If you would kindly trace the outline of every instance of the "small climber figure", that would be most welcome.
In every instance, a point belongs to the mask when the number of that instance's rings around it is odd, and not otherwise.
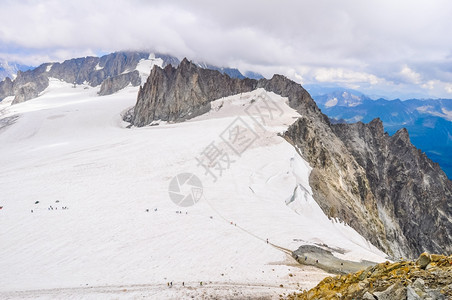
[[[31,213],[33,213],[33,210],[31,210]]]
[[[307,260],[307,256],[305,256],[305,262]]]
[[[182,282],[182,286],[184,286],[184,282]]]
[[[200,283],[200,286],[202,286],[202,280]]]
[[[267,245],[269,243],[268,239],[267,237],[266,241]]]
[[[316,259],[316,263],[319,263],[318,259],[317,261]]]
[[[170,287],[174,286],[173,285],[171,281],[170,283]]]
[[[167,282],[167,286],[169,287],[169,282]]]

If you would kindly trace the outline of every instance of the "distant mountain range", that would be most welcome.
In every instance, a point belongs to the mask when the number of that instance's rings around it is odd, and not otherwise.
[[[32,69],[33,67],[16,63],[14,62],[9,62],[5,60],[0,60],[0,81],[4,80],[7,77],[14,79],[18,71],[26,71]]]
[[[438,163],[448,176],[452,179],[452,99],[431,99],[387,100],[382,98],[375,100],[355,90],[336,88],[323,88],[316,86],[306,86],[321,110],[335,123],[351,123],[359,121],[367,123],[378,117],[383,121],[385,130],[391,135],[401,128],[407,128],[412,143],[423,151],[434,161]]]

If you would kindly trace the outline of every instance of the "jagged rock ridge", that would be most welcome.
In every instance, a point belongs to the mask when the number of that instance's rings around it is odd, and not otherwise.
[[[313,168],[310,178],[310,184],[313,190],[314,198],[327,215],[344,221],[382,250],[393,256],[416,257],[422,251],[441,252],[452,252],[451,231],[452,227],[451,194],[452,188],[451,183],[437,165],[432,162],[412,145],[403,131],[390,138],[384,133],[380,120],[367,125],[362,124],[348,125],[332,125],[324,114],[318,108],[308,93],[298,84],[280,75],[275,75],[271,80],[235,79],[216,71],[202,69],[184,59],[177,69],[171,66],[162,69],[155,66],[146,82],[139,92],[137,102],[132,115],[126,116],[134,126],[145,126],[155,120],[182,121],[199,115],[209,110],[211,101],[222,97],[262,88],[288,98],[290,106],[298,111],[302,116],[285,132],[284,137],[296,147]]]
[[[262,79],[258,81],[253,79],[246,78],[242,79],[234,78],[215,70],[201,68],[184,58],[177,69],[169,65],[162,69],[155,65],[147,81],[139,92],[131,123],[136,126],[145,126],[155,120],[174,121],[182,121],[199,115],[210,110],[210,101],[223,97],[239,93],[252,91],[257,88],[265,88],[286,97],[290,94],[295,94],[290,99],[307,104],[306,108],[317,109],[313,101],[302,87],[298,85],[291,86],[291,81],[282,76],[276,75],[270,80]]]
[[[184,59],[177,69],[170,65],[162,69],[158,67],[153,68],[147,81],[139,91],[137,103],[135,107],[132,123],[137,126],[143,126],[149,124],[154,120],[177,121],[184,120],[201,114],[210,110],[210,101],[238,92],[247,92],[255,89],[255,82],[248,79],[242,80],[231,78],[229,76],[214,70],[200,68]]]

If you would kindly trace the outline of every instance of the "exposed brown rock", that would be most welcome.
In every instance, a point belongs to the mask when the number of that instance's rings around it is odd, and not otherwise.
[[[284,299],[377,299],[403,300],[408,299],[451,299],[452,295],[452,256],[436,256],[439,263],[435,267],[423,269],[418,265],[412,261],[404,261],[393,263],[385,262],[355,273],[333,277],[327,277],[311,290],[302,292],[298,294],[285,296]]]

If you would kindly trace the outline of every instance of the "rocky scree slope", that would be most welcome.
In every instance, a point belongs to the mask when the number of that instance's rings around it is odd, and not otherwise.
[[[393,256],[416,257],[423,251],[440,252],[440,253],[452,251],[451,232],[452,225],[451,196],[451,183],[440,169],[424,155],[415,149],[402,132],[390,138],[384,134],[376,121],[368,125],[332,125],[302,86],[280,75],[275,75],[270,79],[235,79],[216,71],[203,69],[184,59],[177,69],[169,65],[164,68],[154,67],[147,81],[139,92],[136,104],[131,115],[127,115],[127,120],[136,126],[145,126],[157,120],[172,121],[183,121],[207,112],[210,108],[210,102],[215,99],[261,88],[288,98],[288,104],[302,115],[283,135],[313,167],[310,177],[310,183],[315,199],[327,216],[344,221],[380,249]],[[378,159],[365,164],[358,154],[352,142],[369,151],[364,153],[379,154]],[[379,129],[380,138],[370,138],[356,139],[359,134],[360,126]],[[421,226],[414,226],[418,221]],[[395,162],[396,157],[401,161]]]
[[[14,104],[29,100],[36,97],[49,86],[49,78],[56,78],[69,83],[79,84],[86,83],[93,87],[101,85],[100,95],[112,94],[130,84],[137,87],[141,82],[138,72],[135,70],[140,60],[149,58],[149,53],[143,52],[117,52],[100,57],[86,57],[67,60],[61,63],[45,63],[34,69],[23,72],[19,71],[15,80],[11,80],[9,77],[0,83],[0,101],[9,96],[15,96],[13,103]],[[178,64],[178,60],[172,56],[156,54],[156,57],[162,59],[164,65],[171,63]]]
[[[416,262],[412,261],[402,261],[394,263],[385,262],[368,268],[355,273],[333,277],[328,277],[322,280],[317,286],[310,290],[289,295],[282,298],[289,299],[336,299],[397,300],[406,300],[436,299],[439,300],[452,299],[452,256],[447,256],[422,253]]]

